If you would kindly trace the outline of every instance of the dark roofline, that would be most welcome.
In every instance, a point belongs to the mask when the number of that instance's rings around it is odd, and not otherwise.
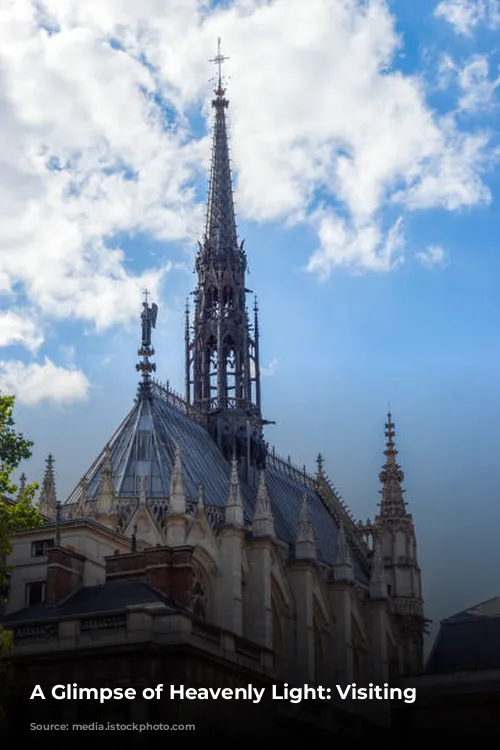
[[[176,613],[185,615],[193,618],[193,613],[181,604],[176,602],[159,590],[143,580],[131,579],[125,579],[118,581],[110,581],[92,586],[81,586],[53,605],[43,604],[44,608],[40,615],[33,618],[27,616],[32,608],[26,607],[0,619],[0,625],[8,629],[29,625],[45,624],[82,619],[89,617],[109,616],[121,614],[125,614],[132,609],[144,606],[151,606],[155,602],[147,601],[139,601],[109,610],[95,610],[75,612],[68,614],[62,614],[57,611],[85,590],[106,589],[107,586],[115,587],[139,584],[154,594],[158,599],[158,603],[166,606]],[[16,615],[20,619],[15,619]]]
[[[65,527],[77,527],[82,526],[92,528],[100,532],[105,532],[106,535],[126,543],[130,545],[130,538],[93,519],[85,517],[80,518],[66,519],[60,521],[60,528]],[[47,530],[57,527],[57,523],[54,519],[50,519],[41,526],[36,527],[32,529],[28,529],[12,534],[11,537],[13,538],[28,534],[37,533],[46,533]]]
[[[487,604],[496,600],[500,600],[500,597],[495,596],[478,603],[477,603],[459,612],[444,619],[440,623],[441,626],[452,624],[462,623],[472,618],[474,621],[478,621],[482,619],[492,619],[492,617],[496,617],[500,618],[500,613],[498,616],[492,615],[478,615],[471,613],[471,610],[475,610]]]

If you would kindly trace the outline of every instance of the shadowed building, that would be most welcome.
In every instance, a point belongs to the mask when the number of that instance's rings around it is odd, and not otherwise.
[[[51,521],[40,529],[16,536],[12,558],[13,573],[8,621],[17,639],[13,657],[36,671],[48,653],[64,654],[79,675],[91,668],[78,654],[96,655],[98,648],[134,650],[150,685],[155,654],[183,646],[199,663],[183,680],[209,684],[219,670],[226,680],[283,681],[324,685],[392,681],[422,669],[424,618],[415,529],[403,498],[403,473],[397,461],[393,420],[388,414],[380,509],[374,521],[357,524],[325,473],[320,455],[313,475],[269,449],[264,434],[266,422],[261,412],[258,305],[247,305],[246,254],[236,230],[226,123],[227,104],[218,55],[219,77],[212,103],[215,117],[206,227],[196,258],[197,283],[193,311],[185,310],[186,390],[184,398],[154,379],[152,335],[159,311],[145,299],[141,314],[140,383],[133,407],[64,504],[57,505],[52,461],[48,460],[40,508]],[[343,703],[336,711],[348,716],[357,708]],[[109,682],[114,673],[99,659]]]
[[[418,736],[428,736],[438,729],[448,738],[473,738],[477,741],[478,732],[497,730],[500,726],[498,707],[500,696],[500,598],[496,597],[446,619],[441,622],[440,628],[422,675],[404,678],[405,684],[415,686],[418,694],[418,705],[402,712],[401,723],[409,736],[414,739]]]

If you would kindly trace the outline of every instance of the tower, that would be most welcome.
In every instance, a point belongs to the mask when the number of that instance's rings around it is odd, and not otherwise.
[[[403,646],[403,664],[405,672],[419,672],[423,666],[423,637],[426,623],[423,613],[420,570],[418,563],[416,535],[412,515],[408,513],[402,486],[404,474],[397,460],[398,451],[395,446],[395,426],[390,411],[385,425],[386,447],[384,452],[386,459],[379,477],[382,484],[380,510],[374,524],[374,533],[386,573],[387,591],[391,606],[397,622]]]
[[[194,295],[194,322],[190,325],[188,307],[186,314],[186,401],[207,414],[209,431],[227,460],[237,459],[242,479],[254,485],[258,478],[258,471],[264,468],[266,449],[262,431],[264,423],[261,416],[260,389],[258,310],[255,303],[253,325],[251,325],[246,298],[250,291],[246,287],[247,260],[243,242],[238,239],[235,216],[226,119],[228,103],[222,81],[221,65],[226,58],[221,55],[219,39],[218,56],[213,60],[218,66],[218,77],[212,106],[215,113],[210,177],[205,232],[198,248],[196,267],[198,282]]]

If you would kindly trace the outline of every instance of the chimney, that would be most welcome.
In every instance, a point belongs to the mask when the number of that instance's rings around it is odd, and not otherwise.
[[[185,546],[173,548],[157,546],[140,551],[124,554],[109,556],[105,558],[106,568],[106,583],[129,580],[139,580],[148,584],[179,604],[184,606],[188,604],[194,575],[192,561],[193,548]]]
[[[56,604],[64,598],[75,591],[83,585],[83,575],[85,558],[74,551],[74,550],[62,547],[54,547],[48,550],[47,581],[47,595],[46,600],[47,604]]]

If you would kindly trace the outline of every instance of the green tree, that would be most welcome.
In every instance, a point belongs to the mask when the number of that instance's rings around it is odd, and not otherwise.
[[[18,494],[18,486],[13,483],[12,474],[22,461],[31,457],[33,443],[29,441],[20,433],[15,431],[15,423],[13,415],[15,400],[13,396],[0,396],[0,593],[4,590],[8,583],[6,563],[7,557],[11,551],[10,537],[13,533],[34,528],[42,524],[43,520],[33,502],[38,485],[34,483],[26,487]],[[11,647],[12,643],[10,631],[0,627],[0,660]],[[15,503],[9,502],[8,497],[12,499],[17,498]]]

